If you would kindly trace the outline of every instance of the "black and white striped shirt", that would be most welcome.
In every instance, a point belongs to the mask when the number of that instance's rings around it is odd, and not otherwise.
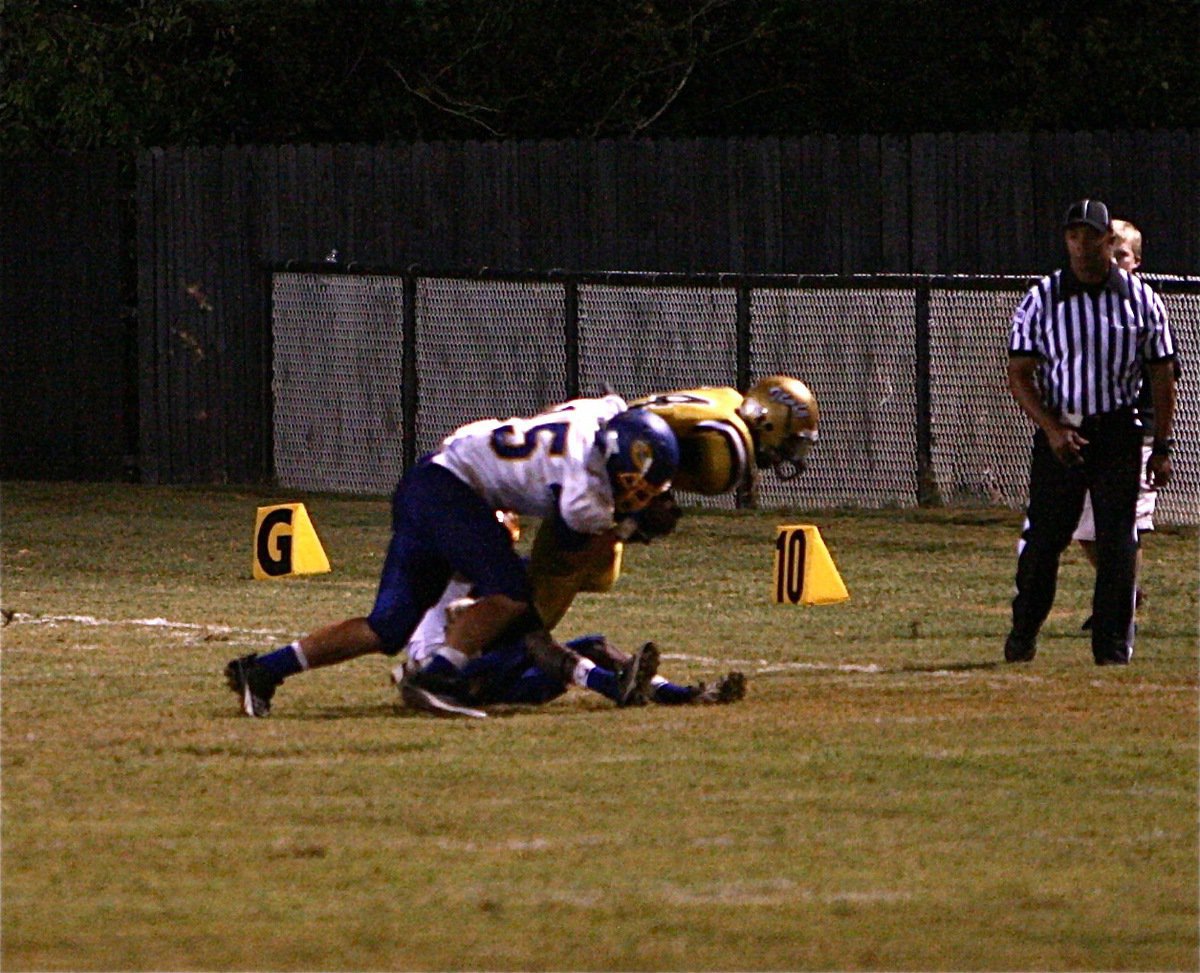
[[[1010,356],[1035,356],[1040,360],[1037,376],[1045,405],[1073,425],[1083,417],[1108,412],[1135,405],[1141,383],[1143,363],[1175,358],[1176,348],[1161,298],[1150,286],[1114,265],[1105,283],[1091,288],[1081,283],[1068,267],[1040,280],[1030,289],[1013,316],[1008,348]]]

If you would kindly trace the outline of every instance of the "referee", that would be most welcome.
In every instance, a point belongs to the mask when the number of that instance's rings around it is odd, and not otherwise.
[[[1004,647],[1006,662],[1030,662],[1035,656],[1037,635],[1053,604],[1060,558],[1080,517],[1085,493],[1091,492],[1095,523],[1097,568],[1093,601],[1092,650],[1097,665],[1126,665],[1132,656],[1137,538],[1134,515],[1140,476],[1142,428],[1135,408],[1144,364],[1151,381],[1154,409],[1152,453],[1146,473],[1155,486],[1164,487],[1171,477],[1172,425],[1175,407],[1175,344],[1160,297],[1144,281],[1116,267],[1112,260],[1114,237],[1106,204],[1090,198],[1069,207],[1063,228],[1069,264],[1031,287],[1013,316],[1009,342],[1008,380],[1011,394],[1036,425],[1030,469],[1028,514],[1019,546],[1011,630]]]

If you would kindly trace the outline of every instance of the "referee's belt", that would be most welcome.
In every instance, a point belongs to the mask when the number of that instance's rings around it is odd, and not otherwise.
[[[1062,420],[1065,424],[1077,430],[1100,429],[1139,424],[1134,406],[1127,406],[1109,412],[1099,413],[1084,416],[1078,413],[1062,413]]]

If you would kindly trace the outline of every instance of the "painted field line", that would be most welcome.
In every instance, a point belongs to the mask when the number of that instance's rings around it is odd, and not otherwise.
[[[48,625],[74,624],[91,627],[122,626],[156,628],[185,632],[199,632],[242,636],[287,637],[292,633],[281,629],[254,629],[215,624],[189,623],[161,618],[108,619],[87,615],[70,614],[38,616],[18,612],[12,617],[11,624]],[[760,659],[722,659],[682,653],[664,653],[663,659],[693,663],[706,666],[751,668],[759,674],[775,671],[790,671],[803,670],[849,672],[873,674],[883,671],[881,667],[873,664],[828,664],[804,662],[781,663]]]
[[[91,627],[103,626],[157,628],[171,631],[264,638],[289,639],[295,636],[294,632],[282,629],[244,628],[218,624],[189,623],[161,618],[109,619],[73,614],[38,616],[17,612],[10,618],[10,625],[53,625],[73,624]],[[663,653],[663,660],[685,662],[707,667],[746,669],[759,676],[771,674],[801,671],[851,673],[874,675],[889,671],[886,667],[871,663],[778,662],[765,659],[725,659],[686,653]],[[967,674],[946,670],[936,670],[925,674],[946,677],[962,677]]]
[[[802,670],[847,672],[876,674],[884,671],[883,667],[875,664],[862,664],[848,663],[844,664],[801,662],[776,662],[763,659],[741,659],[717,658],[681,653],[663,653],[661,659],[688,662],[706,666],[754,668],[758,673],[796,671]]]
[[[833,891],[820,891],[804,887],[784,878],[757,882],[727,883],[722,885],[692,888],[665,883],[658,891],[658,898],[677,906],[738,906],[761,907],[804,901],[833,905],[844,904],[860,905],[891,904],[911,901],[914,897],[912,893],[902,889],[876,889]]]
[[[61,615],[37,616],[17,612],[12,616],[11,624],[46,625],[76,624],[91,627],[120,627],[124,626],[156,628],[181,631],[197,631],[214,634],[224,634],[260,636],[279,636],[288,635],[286,631],[278,629],[254,629],[215,624],[189,623],[160,618],[120,619],[107,619],[86,615]]]

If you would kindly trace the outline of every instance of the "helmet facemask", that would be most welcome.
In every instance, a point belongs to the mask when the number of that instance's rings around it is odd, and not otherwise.
[[[769,464],[779,479],[785,481],[793,479],[801,474],[806,467],[806,459],[817,437],[815,430],[810,433],[791,435],[778,448],[765,451]]]
[[[617,515],[625,515],[638,512],[646,508],[656,496],[670,488],[670,479],[658,485],[648,482],[642,474],[632,473],[618,473],[615,478],[614,501],[614,508]]]

